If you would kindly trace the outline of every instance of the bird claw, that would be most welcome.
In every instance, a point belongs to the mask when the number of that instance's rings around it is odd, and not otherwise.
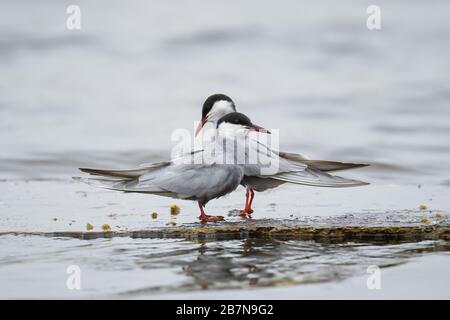
[[[229,211],[228,215],[231,216],[239,216],[248,220],[252,219],[253,218],[249,215],[252,214],[253,212],[253,210],[252,209],[244,210],[246,209],[241,210],[237,209],[235,209],[230,211]]]
[[[253,210],[251,209],[249,210],[242,210],[239,212],[239,216],[247,220],[251,220],[252,219],[251,214],[252,212],[253,214]]]
[[[252,218],[250,214],[248,214],[244,216],[240,216],[246,220],[252,220]]]

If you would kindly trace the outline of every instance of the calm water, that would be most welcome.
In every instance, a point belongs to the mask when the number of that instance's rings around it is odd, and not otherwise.
[[[444,242],[425,241],[417,243],[397,243],[385,244],[355,243],[337,244],[308,241],[283,241],[256,239],[225,241],[198,241],[115,238],[107,240],[86,241],[15,236],[4,236],[1,241],[14,242],[14,247],[2,247],[2,271],[0,278],[3,283],[16,285],[8,288],[8,292],[2,290],[2,297],[77,298],[81,297],[126,298],[163,298],[180,292],[183,299],[192,294],[202,293],[206,290],[216,292],[235,289],[248,290],[248,297],[266,298],[260,290],[275,287],[284,288],[295,297],[296,287],[304,285],[319,285],[330,282],[340,282],[352,276],[364,276],[361,285],[365,285],[367,267],[376,263],[381,269],[397,267],[426,255],[444,257],[443,262],[449,264],[449,257],[442,254],[450,249],[449,244]],[[67,268],[74,264],[80,266],[82,290],[68,290],[66,286]],[[440,272],[432,277],[443,277],[440,281],[449,281],[448,275]]]
[[[288,1],[283,5],[259,1],[178,3],[175,7],[163,1],[129,1],[118,4],[105,1],[76,1],[82,12],[82,30],[66,30],[66,1],[18,1],[5,0],[0,3],[0,232],[79,231],[91,222],[97,230],[105,222],[115,230],[135,230],[196,222],[197,206],[189,202],[177,202],[183,209],[175,221],[167,211],[173,200],[149,196],[121,194],[94,189],[71,181],[79,166],[121,167],[168,158],[172,145],[170,134],[177,128],[193,129],[193,120],[199,120],[202,101],[211,93],[222,92],[234,97],[238,110],[249,114],[254,122],[280,131],[282,150],[300,152],[315,158],[374,163],[373,167],[342,175],[372,182],[369,187],[341,190],[332,190],[286,186],[256,197],[254,218],[280,219],[375,214],[386,217],[410,216],[415,222],[425,217],[435,224],[437,211],[446,217],[450,209],[450,144],[450,65],[448,59],[450,44],[449,1],[378,1],[382,16],[382,30],[370,32],[365,26],[369,1],[315,2]],[[0,236],[0,297],[110,297],[155,298],[162,294],[168,297],[201,297],[201,293],[233,298],[238,288],[250,297],[306,296],[325,285],[337,286],[336,292],[351,292],[352,280],[365,285],[366,266],[375,264],[390,272],[413,276],[419,271],[430,276],[429,282],[449,283],[439,268],[449,265],[447,242],[435,241],[408,243],[326,243],[248,239],[199,243],[181,240],[133,239],[102,239],[86,241],[21,235]],[[244,204],[242,188],[228,197],[209,203],[211,214],[223,214]],[[67,266],[74,264],[81,266],[83,290],[73,292],[65,287]],[[395,276],[390,290],[381,291],[384,297],[414,296],[421,289],[403,292],[402,276]],[[438,297],[450,297],[448,286],[436,290]],[[427,204],[429,211],[417,210],[419,203]],[[149,218],[152,211],[160,213],[157,220]]]

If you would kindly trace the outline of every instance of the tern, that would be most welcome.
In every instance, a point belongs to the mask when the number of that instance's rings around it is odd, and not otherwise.
[[[245,166],[236,161],[236,154],[223,146],[235,145],[242,150],[250,131],[268,132],[267,130],[252,123],[250,119],[243,114],[232,112],[218,119],[216,126],[216,138],[214,142],[199,150],[192,151],[180,157],[164,162],[146,164],[137,168],[120,170],[110,169],[78,168],[83,172],[95,176],[84,180],[89,184],[116,191],[152,194],[180,199],[197,201],[200,211],[199,219],[203,222],[218,222],[224,217],[207,215],[204,210],[205,205],[210,201],[230,193],[240,185],[244,177]],[[286,172],[302,169],[293,167]]]
[[[305,156],[298,153],[284,152],[276,150],[270,150],[273,154],[281,159],[294,163],[303,165],[309,174],[307,177],[291,176],[288,175],[273,177],[261,175],[256,172],[247,170],[241,183],[246,189],[246,198],[244,210],[240,210],[239,215],[248,219],[253,212],[252,206],[254,198],[255,191],[262,192],[279,186],[285,183],[291,183],[322,187],[349,187],[360,186],[370,184],[360,181],[346,179],[328,174],[329,172],[333,172],[364,167],[369,166],[369,164],[355,163],[347,163],[335,161],[321,160],[312,160]],[[215,128],[219,120],[225,116],[236,112],[236,107],[234,101],[228,96],[224,94],[213,94],[206,99],[202,108],[202,116],[198,126],[195,132],[196,137],[207,123],[212,123]]]

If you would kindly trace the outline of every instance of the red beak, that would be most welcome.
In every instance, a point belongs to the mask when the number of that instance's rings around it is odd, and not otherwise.
[[[202,118],[195,132],[195,135],[196,137],[206,123],[208,119],[206,118],[208,117],[203,117],[205,118]]]
[[[252,131],[254,131],[270,134],[272,133],[268,130],[264,128],[254,124],[253,124],[248,128]]]

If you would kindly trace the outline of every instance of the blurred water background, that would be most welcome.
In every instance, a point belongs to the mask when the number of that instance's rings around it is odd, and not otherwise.
[[[163,211],[173,200],[99,191],[70,181],[79,166],[125,167],[168,158],[173,144],[170,138],[174,129],[183,128],[193,131],[193,121],[200,119],[202,102],[210,94],[220,92],[228,94],[235,100],[238,110],[251,116],[253,121],[268,128],[280,129],[281,150],[305,153],[312,158],[369,162],[373,167],[344,175],[372,182],[371,187],[336,191],[308,188],[300,190],[287,186],[273,192],[268,197],[256,196],[257,218],[289,218],[291,214],[298,216],[387,212],[415,208],[422,202],[446,215],[449,209],[450,165],[450,62],[450,29],[448,1],[256,1],[120,1],[24,1],[2,0],[0,9],[0,231],[31,231],[84,230],[86,222],[101,224],[111,212],[119,216],[116,228],[136,229],[164,225],[171,219],[168,214],[154,223],[148,216],[152,210]],[[95,283],[79,295],[105,296],[130,293],[129,297],[153,297],[157,294],[213,289],[251,288],[252,283],[299,285],[302,281],[335,283],[352,275],[365,273],[366,264],[379,263],[393,266],[401,263],[411,246],[423,253],[448,251],[448,246],[439,242],[386,245],[384,253],[393,259],[388,262],[368,259],[373,246],[326,247],[316,243],[253,243],[256,262],[247,261],[245,242],[218,242],[205,245],[206,258],[198,258],[199,243],[162,240],[108,240],[84,241],[15,236],[0,236],[1,297],[73,297],[63,283],[52,276],[65,277],[67,263],[82,263],[96,275],[107,265],[121,270],[111,275],[113,289]],[[372,3],[381,7],[382,29],[371,31],[366,28],[367,8]],[[73,3],[81,7],[81,30],[66,29],[67,7]],[[243,194],[233,195],[210,205],[216,211],[225,211],[243,204]],[[178,223],[194,222],[197,214],[194,204],[184,202]],[[304,267],[296,262],[308,259],[308,251],[329,254]],[[207,278],[198,279],[198,270],[208,267],[215,268]],[[148,283],[141,289],[142,282],[130,283],[128,278],[143,277]],[[161,263],[160,256],[174,254],[174,261]],[[357,272],[347,265],[348,259],[361,268]],[[89,260],[91,251],[99,253],[100,260]],[[291,289],[292,298],[304,289]],[[265,296],[257,290],[247,297]],[[157,284],[167,276],[170,284]],[[234,259],[239,251],[243,257]],[[448,298],[449,290],[441,293]],[[422,246],[433,249],[421,251]]]

